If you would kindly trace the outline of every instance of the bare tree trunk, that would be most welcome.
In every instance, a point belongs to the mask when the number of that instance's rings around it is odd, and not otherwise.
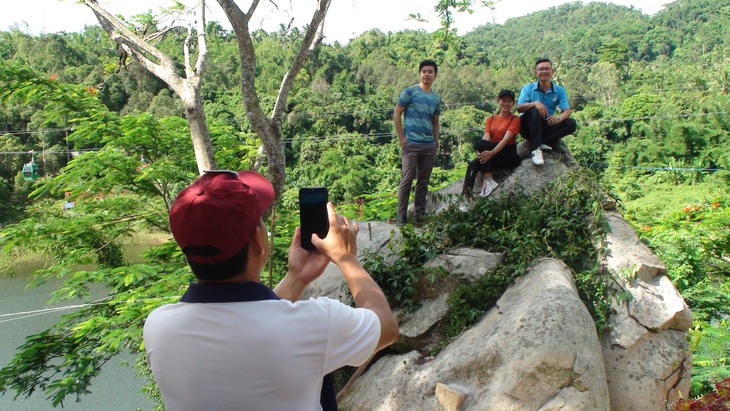
[[[201,0],[196,4],[194,24],[190,22],[185,26],[188,35],[183,45],[185,58],[185,78],[180,77],[177,73],[174,61],[149,43],[146,39],[139,36],[127,28],[127,26],[100,6],[95,0],[80,0],[92,10],[104,31],[118,44],[120,50],[167,84],[181,99],[184,106],[189,127],[199,173],[202,174],[204,170],[215,169],[216,163],[200,91],[202,78],[207,64],[208,54],[205,32],[205,1]],[[197,35],[197,45],[198,53],[195,66],[191,64],[190,45],[193,41],[193,34]],[[152,38],[162,36],[165,32],[156,32],[147,37]]]
[[[242,97],[247,117],[253,128],[259,136],[266,151],[268,166],[268,177],[275,189],[275,200],[279,201],[283,192],[286,177],[284,147],[281,134],[281,125],[284,109],[295,78],[312,52],[322,41],[322,30],[326,14],[331,0],[318,0],[318,7],[313,15],[300,47],[288,71],[282,80],[274,109],[270,117],[266,116],[261,107],[255,86],[255,50],[249,30],[249,22],[251,17],[259,4],[259,0],[253,0],[247,11],[243,12],[234,0],[217,0],[231,24],[239,42],[239,54],[241,62],[241,81]]]

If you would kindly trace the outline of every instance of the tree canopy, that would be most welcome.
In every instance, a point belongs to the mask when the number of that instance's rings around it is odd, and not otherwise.
[[[728,349],[712,349],[727,329],[729,256],[728,215],[730,104],[730,8],[724,0],[677,0],[652,17],[632,8],[602,3],[570,3],[497,24],[486,24],[464,35],[407,30],[396,32],[369,31],[346,44],[319,44],[297,70],[290,71],[290,62],[302,49],[308,27],[285,27],[271,34],[260,30],[247,33],[256,62],[243,74],[238,40],[244,35],[208,21],[204,28],[209,61],[199,87],[218,168],[238,169],[273,166],[259,151],[261,134],[242,102],[244,93],[255,91],[261,113],[280,111],[279,136],[285,169],[281,201],[273,214],[276,264],[264,275],[275,280],[283,274],[283,254],[297,220],[296,191],[303,185],[326,185],[337,207],[361,219],[393,219],[401,156],[392,128],[392,111],[401,89],[417,82],[417,62],[432,57],[441,65],[434,89],[443,96],[442,139],[432,189],[461,177],[487,115],[496,110],[496,93],[505,87],[516,91],[533,79],[535,58],[546,56],[554,60],[556,82],[566,87],[579,131],[565,140],[578,161],[593,172],[647,242],[670,267],[670,275],[698,317],[694,342],[702,362],[696,362],[693,388],[698,394],[728,374]],[[81,32],[30,35],[16,28],[0,33],[0,200],[10,206],[0,209],[0,267],[24,252],[48,255],[52,263],[36,277],[61,276],[67,282],[52,298],[65,299],[83,297],[90,283],[101,283],[111,291],[110,304],[79,311],[48,330],[29,337],[13,362],[0,371],[0,389],[25,394],[41,389],[58,405],[69,395],[85,394],[98,366],[124,347],[140,353],[142,319],[157,305],[173,300],[191,277],[172,241],[149,249],[145,264],[128,264],[120,251],[125,238],[139,231],[167,232],[166,211],[175,194],[198,175],[185,106],[168,85],[137,64],[119,65],[118,48],[100,27],[90,26]],[[185,32],[172,32],[154,45],[162,53],[180,60]],[[19,171],[32,155],[42,160],[42,179],[26,182]],[[286,73],[292,73],[289,98],[277,99]],[[75,265],[95,262],[97,270],[74,274]],[[469,7],[473,3],[447,1],[438,6]],[[60,206],[68,198],[76,204],[66,211]],[[245,75],[255,89],[240,86]]]

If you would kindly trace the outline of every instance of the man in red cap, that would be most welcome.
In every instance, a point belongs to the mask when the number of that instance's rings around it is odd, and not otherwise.
[[[399,334],[397,322],[382,291],[363,268],[356,256],[357,224],[335,213],[332,203],[328,204],[330,230],[324,239],[311,236],[317,252],[301,249],[298,227],[289,250],[289,271],[274,291],[260,283],[260,276],[269,254],[267,231],[261,215],[273,203],[274,191],[270,183],[257,172],[209,171],[179,194],[170,211],[170,228],[198,281],[191,283],[179,303],[164,305],[150,313],[144,327],[144,341],[148,361],[168,411],[185,410],[321,410],[320,395],[324,375],[346,365],[356,366],[365,362],[374,352],[395,342]],[[326,297],[298,301],[306,286],[319,277],[330,260],[340,268],[353,296],[356,309]]]

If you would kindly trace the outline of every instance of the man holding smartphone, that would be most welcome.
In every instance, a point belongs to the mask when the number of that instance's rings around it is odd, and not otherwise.
[[[144,327],[144,343],[149,363],[168,410],[321,410],[320,395],[324,375],[346,365],[358,366],[368,360],[374,352],[395,342],[399,335],[397,322],[382,291],[356,259],[358,225],[335,213],[332,203],[327,204],[329,230],[325,239],[311,235],[316,251],[303,250],[300,243],[300,229],[296,229],[289,251],[289,271],[273,291],[261,283],[260,276],[269,254],[267,230],[261,216],[273,203],[274,189],[264,177],[253,171],[209,171],[180,193],[170,209],[170,226],[175,240],[185,255],[197,281],[191,283],[179,303],[161,306],[149,314]],[[326,297],[298,301],[306,286],[320,276],[330,260],[340,268],[353,296],[356,309]]]
[[[419,83],[407,88],[401,93],[394,110],[393,121],[402,151],[402,169],[401,178],[398,190],[397,208],[397,224],[405,224],[407,220],[407,211],[413,180],[417,179],[414,194],[415,219],[421,219],[425,213],[426,197],[439,140],[440,130],[439,122],[441,99],[439,95],[432,91],[432,85],[436,78],[438,70],[437,64],[432,60],[423,60],[419,65]],[[406,117],[404,122],[401,117]]]

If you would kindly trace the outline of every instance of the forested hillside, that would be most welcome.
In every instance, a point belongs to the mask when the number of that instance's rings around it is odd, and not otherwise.
[[[432,183],[434,189],[461,177],[487,115],[496,109],[496,93],[503,88],[518,90],[533,78],[535,58],[546,56],[554,61],[557,82],[566,87],[578,126],[576,134],[565,139],[577,160],[595,174],[645,240],[670,268],[670,275],[696,315],[693,392],[707,392],[712,381],[730,377],[730,235],[730,0],[676,0],[652,17],[631,8],[597,2],[565,4],[496,25],[487,24],[444,43],[432,34],[416,30],[386,33],[374,29],[345,44],[321,44],[297,77],[282,126],[287,156],[287,190],[275,213],[283,249],[292,226],[296,189],[306,185],[327,185],[331,200],[365,219],[391,220],[395,215],[395,194],[400,174],[400,148],[393,136],[392,111],[401,89],[417,82],[417,64],[426,57],[441,64],[434,88],[443,98],[442,137]],[[51,254],[78,251],[87,240],[89,253],[48,270],[45,275],[67,273],[71,264],[95,259],[111,271],[125,265],[113,247],[127,234],[140,229],[166,230],[166,208],[175,193],[198,174],[181,103],[165,84],[120,54],[102,29],[93,25],[80,33],[29,35],[18,29],[0,32],[0,224],[11,224],[12,235],[0,236],[1,247],[19,247]],[[247,119],[241,100],[238,47],[235,35],[215,22],[207,24],[210,61],[203,85],[205,108],[219,167],[233,169],[251,168],[260,158],[258,138]],[[301,40],[302,29],[282,27],[276,32],[252,32],[256,49],[256,86],[265,109],[271,111],[287,65]],[[118,286],[134,298],[163,290],[162,280],[143,292],[134,288],[149,271],[143,267],[128,274]],[[183,32],[169,32],[156,46],[181,60]],[[32,157],[41,168],[41,179],[26,181],[20,172]],[[75,204],[73,222],[60,208],[66,194]],[[73,227],[100,225],[107,228],[73,235]],[[14,248],[0,256],[0,263],[21,253]],[[168,261],[181,261],[167,244]],[[181,273],[182,264],[157,275]],[[140,307],[137,315],[151,308]]]

